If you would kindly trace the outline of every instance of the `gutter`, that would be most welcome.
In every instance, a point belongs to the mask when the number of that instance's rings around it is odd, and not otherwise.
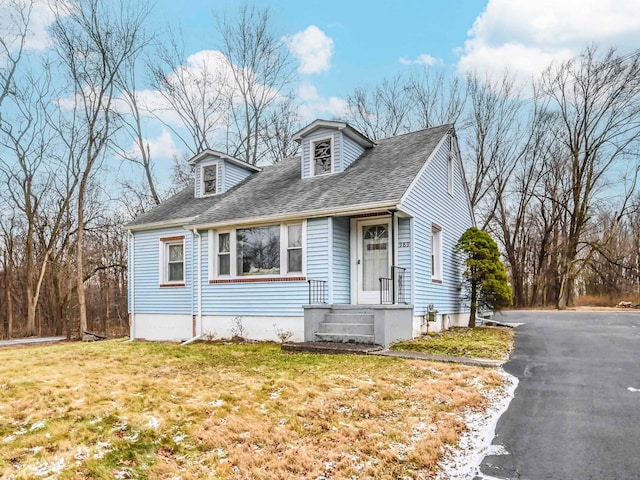
[[[245,218],[238,220],[235,219],[212,223],[206,223],[194,225],[190,225],[191,228],[206,229],[224,227],[231,225],[238,226],[260,224],[264,224],[276,221],[283,221],[331,216],[337,216],[344,214],[356,215],[366,213],[372,213],[384,210],[399,209],[399,204],[392,202],[386,202],[377,204],[361,204],[321,210],[301,211],[283,215],[281,214],[266,216],[260,216]]]
[[[202,305],[202,276],[201,272],[202,264],[202,238],[195,228],[191,231],[198,240],[197,245],[197,262],[194,270],[194,274],[197,274],[197,322],[200,327],[200,333],[195,335],[193,338],[187,340],[180,344],[182,346],[195,342],[203,337],[203,328]]]

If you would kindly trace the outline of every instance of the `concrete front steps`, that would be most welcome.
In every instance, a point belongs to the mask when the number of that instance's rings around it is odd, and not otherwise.
[[[315,334],[316,339],[322,342],[355,343],[364,344],[374,344],[374,314],[368,309],[356,306],[334,306],[329,313],[325,313],[325,319],[319,325],[319,327]]]

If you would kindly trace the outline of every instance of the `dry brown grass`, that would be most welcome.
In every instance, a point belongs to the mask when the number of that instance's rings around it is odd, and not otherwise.
[[[5,478],[111,479],[116,478],[190,479],[213,478],[254,479],[283,478],[427,478],[434,474],[444,444],[455,444],[465,427],[460,416],[467,409],[481,409],[487,406],[482,391],[499,387],[502,377],[494,370],[387,358],[282,353],[277,345],[176,345],[109,341],[92,344],[72,344],[0,350],[0,477]]]

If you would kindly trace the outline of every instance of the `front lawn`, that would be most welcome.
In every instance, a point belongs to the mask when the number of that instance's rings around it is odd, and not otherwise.
[[[465,427],[461,417],[465,411],[484,409],[488,403],[482,393],[498,387],[503,379],[495,370],[380,357],[282,353],[278,344],[196,344],[183,347],[169,344],[108,341],[89,344],[76,343],[0,350],[0,478],[107,479],[296,478],[424,478],[433,474],[445,444],[455,444]]]
[[[394,350],[423,352],[427,354],[503,360],[507,360],[512,349],[514,333],[512,328],[504,327],[477,327],[472,329],[466,328],[453,328],[443,332],[393,344],[390,348]]]

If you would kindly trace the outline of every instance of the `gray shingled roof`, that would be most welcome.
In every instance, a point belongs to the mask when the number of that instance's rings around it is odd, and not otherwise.
[[[204,225],[238,221],[263,216],[287,215],[331,208],[341,208],[369,203],[376,204],[384,203],[397,204],[423,165],[444,135],[451,129],[453,125],[444,125],[380,140],[377,146],[369,149],[343,172],[325,176],[302,179],[300,157],[285,159],[276,165],[254,174],[226,193],[202,199],[193,199],[193,189],[182,191],[159,206],[137,218],[130,226],[195,216],[190,225]]]

